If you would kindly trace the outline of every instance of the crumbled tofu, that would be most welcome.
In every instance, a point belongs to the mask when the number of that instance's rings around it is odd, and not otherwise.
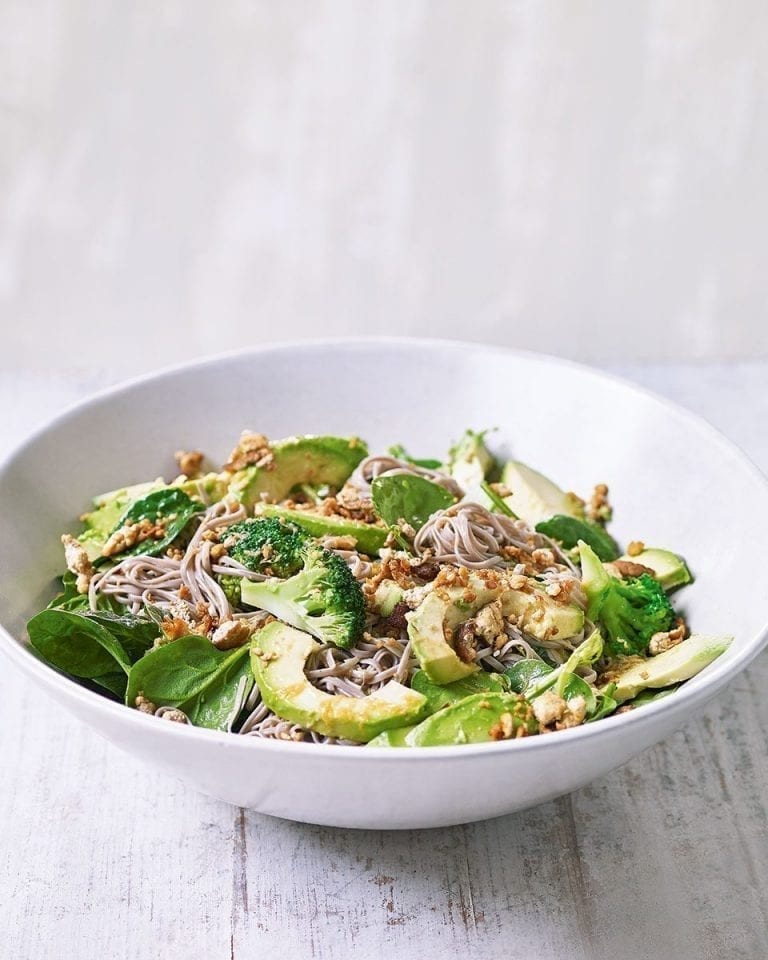
[[[331,551],[340,550],[344,551],[356,549],[357,541],[354,536],[344,535],[327,535],[322,538],[320,542],[323,547]]]
[[[165,536],[167,530],[165,521],[152,521],[147,518],[143,518],[135,523],[127,524],[115,531],[107,540],[102,550],[102,556],[107,557],[119,554],[132,547],[149,539],[160,540]]]
[[[686,629],[684,621],[681,618],[673,630],[665,632],[658,632],[652,636],[649,643],[648,652],[652,657],[668,650],[681,643],[685,636]]]
[[[66,568],[76,576],[76,588],[79,594],[87,593],[94,570],[86,550],[77,539],[68,534],[63,534],[60,540],[64,546]]]
[[[501,599],[496,599],[484,607],[476,614],[474,629],[476,634],[491,643],[494,643],[497,637],[504,632],[504,622]]]
[[[217,627],[212,636],[211,641],[216,648],[220,650],[230,650],[241,646],[247,642],[251,634],[251,630],[248,624],[240,620],[230,620],[222,623]]]
[[[550,690],[545,692],[534,700],[532,706],[535,718],[541,726],[548,726],[563,718],[566,711],[567,705],[565,700]]]
[[[604,523],[610,520],[612,516],[612,508],[609,502],[608,497],[609,490],[607,484],[601,483],[595,486],[593,493],[587,508],[587,516],[591,521],[599,523]]]
[[[575,696],[567,701],[565,714],[558,726],[564,729],[580,725],[585,721],[587,704],[584,696]]]
[[[165,710],[159,715],[160,719],[184,724],[188,723],[188,719],[186,715],[183,711],[176,709],[172,709],[168,710]]]
[[[148,699],[140,692],[136,697],[134,702],[137,710],[152,715],[155,713],[157,708],[155,704]]]
[[[199,451],[189,451],[179,450],[174,455],[175,459],[182,474],[189,479],[195,479],[200,476],[203,471],[204,454]]]
[[[514,730],[514,721],[511,713],[506,712],[501,714],[497,723],[490,728],[489,733],[491,739],[496,740],[509,739],[513,736]]]
[[[244,431],[237,445],[231,453],[228,461],[224,466],[224,470],[231,472],[242,469],[250,465],[261,467],[274,465],[274,456],[268,438],[262,434]]]

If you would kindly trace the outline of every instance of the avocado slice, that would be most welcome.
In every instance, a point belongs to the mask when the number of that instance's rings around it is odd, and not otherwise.
[[[640,553],[633,555],[625,554],[619,558],[621,560],[641,564],[652,570],[655,577],[665,590],[669,591],[692,582],[693,577],[684,559],[680,556],[670,551],[659,548],[646,548]]]
[[[403,747],[407,746],[406,739],[408,735],[415,727],[415,725],[410,725],[387,730],[379,734],[366,744],[370,747]]]
[[[502,693],[509,692],[509,686],[502,675],[494,674],[481,670],[452,683],[443,685],[435,684],[423,670],[417,670],[411,679],[411,688],[424,695],[427,701],[427,708],[431,714],[474,694],[486,692]]]
[[[392,613],[396,605],[403,600],[403,590],[394,580],[384,579],[378,585],[373,596],[373,606],[382,617],[389,617]]]
[[[272,504],[257,505],[257,513],[264,516],[281,518],[300,527],[312,536],[320,538],[327,535],[336,536],[350,536],[355,538],[358,551],[373,556],[383,547],[388,535],[386,528],[338,517],[329,517],[306,511],[292,510]]]
[[[521,729],[526,734],[536,733],[537,726],[530,704],[516,693],[477,693],[464,698],[435,713],[417,725],[405,736],[405,745],[413,747],[421,747],[490,742],[494,740],[515,738]]]
[[[450,636],[457,625],[498,595],[498,591],[489,591],[482,601],[466,604],[462,611],[450,599],[433,592],[428,594],[416,610],[407,615],[409,636],[414,654],[426,676],[436,684],[446,684],[466,678],[480,669],[477,664],[465,662],[459,658],[446,636]]]
[[[414,723],[423,716],[426,700],[421,694],[391,680],[369,696],[359,698],[328,694],[313,686],[305,675],[306,660],[321,647],[311,636],[275,620],[254,635],[251,651],[251,666],[264,703],[280,717],[323,735],[366,742],[386,730]]]
[[[530,581],[532,585],[531,591],[508,590],[501,592],[502,610],[505,617],[514,617],[519,628],[539,640],[546,640],[556,637],[568,637],[577,635],[583,630],[585,619],[583,610],[576,604],[559,602],[547,594],[544,586],[535,581]]]
[[[533,526],[556,515],[584,518],[584,510],[582,504],[573,494],[566,493],[548,478],[519,461],[509,461],[503,468],[501,482],[512,492],[504,500],[516,516]]]
[[[496,462],[485,443],[485,436],[488,430],[477,432],[467,428],[461,439],[450,448],[446,470],[467,494],[471,493],[473,497],[479,492],[481,483],[496,470]]]
[[[176,485],[193,499],[206,501],[213,503],[220,501],[227,493],[231,477],[226,473],[211,472],[194,479],[188,479]]]
[[[450,639],[456,627],[494,599],[501,597],[503,616],[514,617],[520,629],[541,640],[550,639],[554,636],[567,637],[580,633],[584,624],[584,613],[577,605],[559,602],[547,595],[544,586],[532,581],[530,590],[516,590],[505,588],[502,583],[492,588],[488,587],[481,578],[474,574],[470,576],[468,589],[455,587],[428,594],[416,610],[408,615],[408,631],[414,653],[427,676],[436,684],[448,684],[476,673],[479,668],[476,664],[463,662],[455,652]],[[465,599],[467,595],[474,597],[470,602]]]
[[[326,484],[339,489],[368,452],[366,444],[358,438],[344,438],[329,436],[304,436],[289,438],[271,445],[273,460],[269,464],[248,466],[232,473],[229,491],[249,507],[263,498],[274,502],[284,499],[294,487],[300,484]]]
[[[85,528],[77,539],[87,552],[89,558],[92,562],[99,558],[105,543],[130,505],[153,491],[165,486],[163,478],[152,481],[145,482],[107,492],[98,496],[93,499],[94,510],[81,516]]]
[[[662,653],[639,662],[634,662],[617,675],[612,674],[612,682],[616,685],[612,695],[619,704],[632,699],[642,690],[663,688],[690,679],[726,651],[733,639],[731,636],[712,636],[700,634],[693,634],[685,640]]]

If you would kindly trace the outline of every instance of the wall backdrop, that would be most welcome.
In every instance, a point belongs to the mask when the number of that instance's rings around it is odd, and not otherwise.
[[[129,374],[198,354],[288,337],[365,333],[420,334],[481,339],[593,360],[701,358],[768,355],[766,256],[768,233],[768,6],[760,0],[619,0],[558,2],[281,0],[277,2],[150,0],[0,0],[0,369],[119,365]]]

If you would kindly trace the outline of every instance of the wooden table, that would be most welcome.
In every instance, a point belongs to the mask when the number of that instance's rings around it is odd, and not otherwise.
[[[176,958],[293,960],[297,958],[495,958],[535,960],[723,960],[768,958],[768,770],[764,758],[768,730],[768,656],[763,656],[708,709],[671,738],[617,771],[570,796],[519,814],[475,825],[409,833],[355,832],[285,822],[237,809],[194,793],[127,758],[49,702],[4,661],[0,675],[0,747],[4,770],[0,798],[0,956],[25,960]],[[734,365],[630,367],[620,371],[702,413],[744,447],[763,469],[768,468],[768,363]],[[62,376],[16,373],[0,382],[0,448],[7,448],[44,417],[114,377],[103,372]]]

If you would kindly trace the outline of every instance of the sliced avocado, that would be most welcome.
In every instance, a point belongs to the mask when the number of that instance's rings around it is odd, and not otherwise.
[[[217,502],[223,498],[227,492],[231,478],[230,474],[211,472],[197,478],[184,480],[177,485],[192,498],[211,503]]]
[[[477,664],[465,662],[459,658],[448,639],[459,624],[497,596],[499,591],[487,591],[471,603],[462,603],[460,608],[455,601],[436,593],[429,593],[414,612],[407,615],[409,637],[412,643],[413,652],[425,674],[436,684],[447,684],[467,677],[480,669]],[[464,592],[458,590],[459,597]]]
[[[585,515],[583,506],[573,494],[566,493],[548,478],[519,461],[509,461],[502,471],[501,483],[512,492],[504,500],[516,516],[533,526],[552,517],[557,514],[581,518]]]
[[[305,511],[292,510],[271,504],[264,504],[256,507],[258,515],[275,516],[289,521],[302,528],[312,536],[320,538],[327,535],[334,536],[350,536],[355,538],[358,551],[373,556],[383,547],[388,535],[386,528],[338,517],[329,517]]]
[[[659,548],[647,548],[638,554],[632,555],[626,554],[620,557],[619,560],[640,564],[649,568],[665,590],[669,591],[692,582],[693,577],[684,559],[680,556],[670,551]]]
[[[343,438],[328,436],[305,436],[289,438],[272,445],[273,461],[263,466],[248,466],[232,473],[229,491],[249,507],[261,499],[275,502],[284,499],[298,484],[327,485],[339,489],[355,468],[368,453],[366,444],[358,438]]]
[[[415,728],[415,724],[384,731],[369,741],[366,746],[373,747],[404,747],[408,745],[406,742],[407,735]]]
[[[526,734],[536,733],[537,725],[530,704],[515,693],[476,693],[464,698],[439,711],[417,725],[405,738],[406,746],[419,747],[490,742],[494,740],[515,738],[521,729]]]
[[[539,640],[545,640],[575,636],[583,630],[585,618],[583,610],[577,604],[560,602],[547,594],[544,586],[532,581],[532,590],[528,592],[517,590],[508,590],[501,592],[502,610],[505,617],[514,617],[519,628]]]
[[[711,636],[699,634],[692,634],[686,640],[658,655],[639,662],[634,662],[618,675],[612,675],[612,682],[616,685],[612,696],[619,703],[633,699],[642,690],[653,688],[663,688],[689,679],[701,671],[725,651],[733,640],[732,636]]]
[[[393,580],[385,579],[378,584],[373,597],[373,605],[378,612],[383,617],[389,617],[392,613],[395,607],[403,598],[403,589]]]
[[[98,559],[107,540],[130,505],[154,490],[160,489],[165,486],[163,478],[118,489],[99,495],[93,499],[94,510],[80,517],[84,524],[84,531],[77,539],[86,550],[91,561]]]
[[[575,548],[580,540],[586,542],[594,551],[602,561],[608,561],[615,560],[619,555],[619,550],[615,541],[602,526],[580,518],[558,514],[535,525],[535,530],[557,541],[566,549]]]
[[[319,734],[362,742],[367,742],[383,731],[414,723],[423,716],[426,700],[421,694],[392,680],[368,696],[359,698],[328,694],[313,686],[305,675],[306,660],[321,647],[311,636],[277,621],[273,621],[254,635],[251,652],[251,663],[255,678],[265,704],[280,717]]]
[[[450,449],[446,471],[459,485],[467,493],[474,493],[479,490],[481,483],[496,470],[496,462],[485,443],[486,430],[478,432],[468,429],[460,440]]]
[[[411,688],[424,695],[427,701],[427,708],[431,714],[474,694],[485,692],[491,692],[502,693],[509,692],[509,687],[502,675],[494,674],[481,670],[452,683],[442,685],[433,683],[424,670],[417,670],[411,681]]]
[[[532,581],[530,590],[515,590],[504,587],[503,582],[492,588],[487,586],[481,577],[471,574],[468,587],[454,587],[428,594],[416,610],[408,616],[408,634],[412,641],[413,649],[422,669],[434,683],[443,684],[454,682],[475,673],[479,669],[476,664],[463,662],[455,652],[451,640],[456,627],[493,600],[500,598],[504,617],[514,617],[520,629],[540,640],[578,635],[584,627],[584,612],[575,604],[561,603],[546,594],[544,586]]]

